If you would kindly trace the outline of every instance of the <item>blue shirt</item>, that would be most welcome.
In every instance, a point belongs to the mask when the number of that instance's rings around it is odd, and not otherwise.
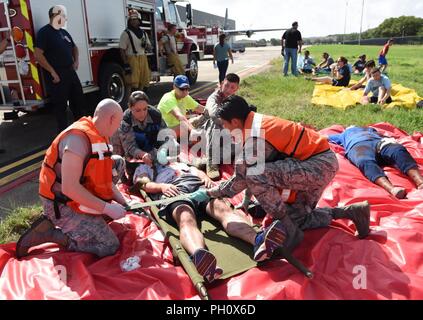
[[[369,80],[365,88],[364,93],[366,95],[368,95],[371,91],[373,94],[373,96],[378,97],[379,95],[379,88],[382,87],[386,89],[391,89],[392,85],[390,79],[384,75],[381,75],[381,79],[378,81],[372,78]]]
[[[313,65],[315,65],[315,64],[314,60],[310,57],[306,58],[304,58],[303,65],[303,69],[306,70],[311,70],[313,69]]]
[[[227,43],[226,43],[222,46],[221,47],[220,43],[217,43],[214,48],[216,53],[216,61],[221,62],[229,59],[229,55],[228,52],[231,48],[229,44]]]
[[[71,67],[74,63],[73,56],[73,48],[75,47],[75,43],[70,35],[66,30],[62,29],[57,30],[53,28],[50,24],[48,24],[40,29],[37,34],[35,47],[36,47],[44,51],[44,55],[49,63],[54,69],[67,68]]]
[[[382,138],[375,129],[371,128],[353,127],[346,129],[342,134],[329,135],[329,141],[336,144],[343,146],[346,152],[346,157],[350,151],[356,144],[361,143],[367,143],[372,146],[375,142],[379,142]]]

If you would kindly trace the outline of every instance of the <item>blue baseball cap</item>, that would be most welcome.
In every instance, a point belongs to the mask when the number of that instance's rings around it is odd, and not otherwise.
[[[189,79],[184,75],[178,75],[174,80],[174,85],[178,88],[182,89],[186,88],[190,88],[190,86]]]

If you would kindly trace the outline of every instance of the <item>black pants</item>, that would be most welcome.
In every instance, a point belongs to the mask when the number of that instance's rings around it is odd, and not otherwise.
[[[219,81],[220,83],[224,81],[224,79],[225,79],[229,64],[229,60],[225,60],[223,61],[217,61],[217,65],[219,70]]]
[[[60,78],[60,82],[56,84],[53,82],[50,74],[46,74],[46,81],[47,89],[56,118],[58,126],[58,131],[59,133],[68,127],[67,110],[68,100],[69,102],[69,106],[73,114],[75,122],[82,117],[87,115],[86,110],[86,103],[81,84],[77,74],[74,69],[70,67],[71,68],[55,69]]]

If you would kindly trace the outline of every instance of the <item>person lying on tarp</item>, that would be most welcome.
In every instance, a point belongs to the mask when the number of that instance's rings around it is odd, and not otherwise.
[[[389,165],[394,165],[404,174],[408,175],[414,182],[418,189],[423,189],[423,178],[420,173],[416,162],[409,153],[405,147],[398,143],[395,139],[382,136],[375,129],[371,128],[357,127],[353,126],[346,129],[343,133],[339,134],[329,135],[329,141],[342,146],[345,150],[345,157],[349,160],[373,183],[383,188],[395,197],[401,199],[406,197],[406,190],[402,187],[392,185],[381,167]]]
[[[365,85],[371,78],[372,77],[371,72],[376,65],[374,60],[370,60],[366,62],[364,70],[364,77],[359,80],[357,84],[353,85],[350,89],[351,90],[355,90],[362,89],[366,86]]]
[[[263,261],[270,257],[270,253],[284,241],[281,223],[276,221],[258,234],[244,216],[238,213],[222,200],[200,201],[188,199],[178,201],[159,207],[160,213],[166,221],[172,224],[176,224],[179,229],[181,243],[190,256],[200,275],[210,282],[220,277],[224,271],[218,265],[215,257],[206,247],[203,236],[198,227],[197,219],[206,214],[215,219],[221,224],[228,235],[238,238],[252,245],[254,250],[254,260]],[[158,173],[158,177],[154,178],[150,173],[136,172],[134,179],[140,182],[136,185],[148,193],[153,199],[174,197],[179,195],[192,193],[204,187],[213,187],[213,182],[205,173],[193,167],[189,167],[185,164],[175,163],[170,167]]]
[[[315,208],[324,190],[334,177],[338,169],[338,162],[335,154],[330,150],[327,138],[312,130],[290,121],[271,116],[264,115],[252,112],[247,102],[239,96],[232,96],[226,100],[217,113],[224,127],[230,131],[234,138],[243,141],[244,148],[236,162],[234,176],[230,179],[213,188],[199,190],[191,196],[191,200],[199,202],[207,201],[211,198],[230,198],[248,188],[258,201],[266,213],[275,219],[281,221],[285,237],[284,246],[291,250],[303,240],[303,230],[314,228],[327,227],[333,219],[351,219],[357,228],[360,239],[366,237],[369,232],[370,207],[367,202],[358,203],[346,207],[334,208]],[[267,255],[271,254],[270,250]]]
[[[40,175],[40,181],[39,191],[43,205],[44,213],[19,240],[16,247],[16,254],[19,259],[28,255],[29,248],[45,243],[56,243],[71,251],[91,253],[101,257],[112,255],[117,251],[120,245],[119,240],[103,217],[107,216],[114,220],[120,219],[125,216],[127,203],[122,195],[115,186],[112,171],[124,168],[124,165],[113,166],[118,162],[123,163],[123,159],[118,156],[112,156],[112,147],[109,143],[109,139],[117,129],[122,119],[122,108],[113,100],[107,99],[100,102],[95,110],[94,117],[83,117],[57,136],[46,153]],[[118,172],[117,177],[122,173]]]
[[[391,81],[387,76],[382,74],[379,68],[373,68],[371,72],[372,77],[369,80],[364,90],[362,101],[361,101],[363,105],[369,104],[369,103],[382,105],[392,103],[391,93],[392,87]],[[370,98],[368,96],[371,91],[372,95]]]
[[[156,160],[157,156],[157,151],[163,142],[157,140],[160,131],[168,127],[162,118],[161,113],[155,108],[149,105],[149,98],[143,91],[135,91],[130,95],[128,103],[128,108],[124,113],[122,121],[119,128],[112,138],[114,153],[124,157],[127,162],[126,168],[130,180],[132,179],[134,171],[139,167],[142,167],[138,170],[162,170]]]
[[[335,66],[334,73],[334,77],[315,77],[311,78],[311,80],[317,82],[327,84],[331,84],[332,86],[343,87],[348,87],[349,83],[351,79],[351,74],[350,69],[348,65],[348,60],[344,57],[340,57],[337,61],[337,65]]]

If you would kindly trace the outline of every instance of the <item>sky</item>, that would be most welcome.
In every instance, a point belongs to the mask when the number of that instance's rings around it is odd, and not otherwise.
[[[362,0],[190,0],[194,9],[224,16],[226,7],[229,9],[229,18],[235,20],[237,29],[290,28],[293,21],[299,21],[299,29],[304,37],[324,36],[332,34],[344,34],[345,20],[347,16],[346,33],[360,32]],[[412,15],[423,18],[423,0],[364,0],[363,25],[363,31],[376,27],[386,19],[392,17],[398,17],[404,15]],[[281,32],[257,33],[250,38],[256,40],[264,38],[281,38]],[[244,37],[237,37],[238,41]]]

